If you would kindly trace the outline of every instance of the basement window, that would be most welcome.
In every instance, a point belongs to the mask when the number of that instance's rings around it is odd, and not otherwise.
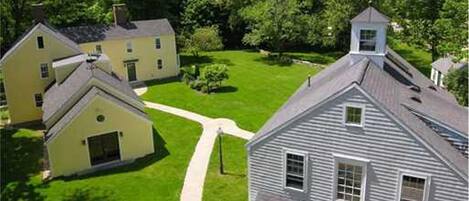
[[[37,39],[37,48],[39,49],[43,49],[44,47],[44,41],[42,36],[38,36]]]

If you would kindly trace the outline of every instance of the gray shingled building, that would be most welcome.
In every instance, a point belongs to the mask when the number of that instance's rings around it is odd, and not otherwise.
[[[422,201],[439,200],[452,201],[468,200],[468,110],[459,105],[451,94],[437,86],[404,59],[386,45],[387,18],[371,6],[352,20],[351,47],[350,53],[344,56],[314,77],[304,83],[247,144],[248,154],[249,200],[269,201],[280,200],[337,200],[370,201],[409,200]]]

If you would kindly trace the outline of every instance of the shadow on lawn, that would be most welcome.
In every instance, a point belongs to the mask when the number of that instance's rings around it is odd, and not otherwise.
[[[88,174],[84,175],[65,177],[59,178],[65,181],[75,180],[80,179],[84,179],[109,175],[113,174],[129,172],[136,171],[140,170],[144,168],[161,160],[170,154],[170,153],[166,147],[166,142],[161,136],[155,128],[153,128],[153,134],[154,148],[155,152],[154,153],[138,159],[132,163],[118,167],[115,167],[111,169],[103,170]]]
[[[279,59],[274,56],[261,56],[263,57],[259,57],[255,59],[254,60],[254,61],[263,63],[267,65],[272,66],[288,67],[292,65],[293,63],[290,61],[286,61]]]
[[[233,86],[222,86],[212,91],[215,93],[230,93],[238,91],[238,88]]]
[[[45,199],[34,189],[36,188],[45,186],[45,184],[34,184],[29,181],[29,178],[40,173],[42,167],[43,141],[41,137],[14,135],[20,131],[17,129],[0,129],[1,157],[2,164],[0,168],[1,170],[1,193],[0,200],[41,200]]]

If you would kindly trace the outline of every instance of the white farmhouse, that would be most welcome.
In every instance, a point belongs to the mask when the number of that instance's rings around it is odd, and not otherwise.
[[[458,105],[454,97],[445,90],[441,89],[386,45],[386,33],[388,18],[370,7],[352,19],[351,46],[350,53],[344,56],[310,80],[306,81],[247,144],[248,153],[249,201],[313,200],[318,201],[343,200],[352,201],[457,201],[468,200],[468,114],[466,109]]]

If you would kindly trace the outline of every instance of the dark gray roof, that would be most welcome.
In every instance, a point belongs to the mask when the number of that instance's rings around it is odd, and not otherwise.
[[[100,24],[94,25],[86,25],[82,26],[70,27],[59,29],[62,33],[77,43],[82,43],[99,41],[120,39],[124,39],[140,37],[146,37],[164,35],[173,35],[174,31],[172,27],[167,19],[158,19],[154,20],[131,21],[127,26],[113,25],[115,24],[109,25]]]
[[[103,91],[96,87],[92,87],[65,115],[53,126],[48,130],[45,136],[46,142],[61,131],[65,126],[69,124],[74,117],[79,114],[82,109],[84,109],[93,98],[97,96],[100,96],[120,106],[121,106],[135,114],[150,121],[150,120],[145,113],[139,110],[119,99]]]
[[[454,57],[442,57],[432,63],[431,66],[435,69],[439,71],[444,74],[446,74],[450,71],[449,70],[453,68],[458,69],[468,64],[465,62],[456,62],[458,63],[453,62]]]
[[[373,23],[388,23],[389,21],[388,17],[382,14],[374,8],[370,6],[358,15],[351,20],[352,24],[354,22]]]
[[[307,80],[294,94],[267,122],[251,140],[249,144],[262,138],[303,113],[355,83],[358,85],[375,99],[387,110],[434,148],[460,171],[467,175],[468,166],[466,158],[416,116],[415,111],[441,124],[460,132],[467,138],[468,132],[467,124],[468,120],[467,109],[458,105],[451,94],[441,89],[433,90],[427,86],[433,86],[432,82],[392,50],[388,47],[384,68],[382,69],[366,58],[354,63],[350,55],[346,55],[311,79],[311,87],[307,87]],[[414,101],[410,97],[419,97],[422,103]],[[419,89],[415,92],[411,87]]]
[[[92,67],[91,63],[84,61],[74,70],[64,82],[60,84],[56,83],[45,92],[44,98],[44,102],[42,107],[43,111],[43,122],[47,121],[58,111],[65,105],[71,101],[72,101],[73,97],[81,95],[76,93],[81,89],[86,86],[89,81],[93,78],[97,79],[123,93],[127,96],[139,101],[141,100],[138,97],[127,82],[124,80],[120,80],[115,76],[111,75],[96,67]]]

